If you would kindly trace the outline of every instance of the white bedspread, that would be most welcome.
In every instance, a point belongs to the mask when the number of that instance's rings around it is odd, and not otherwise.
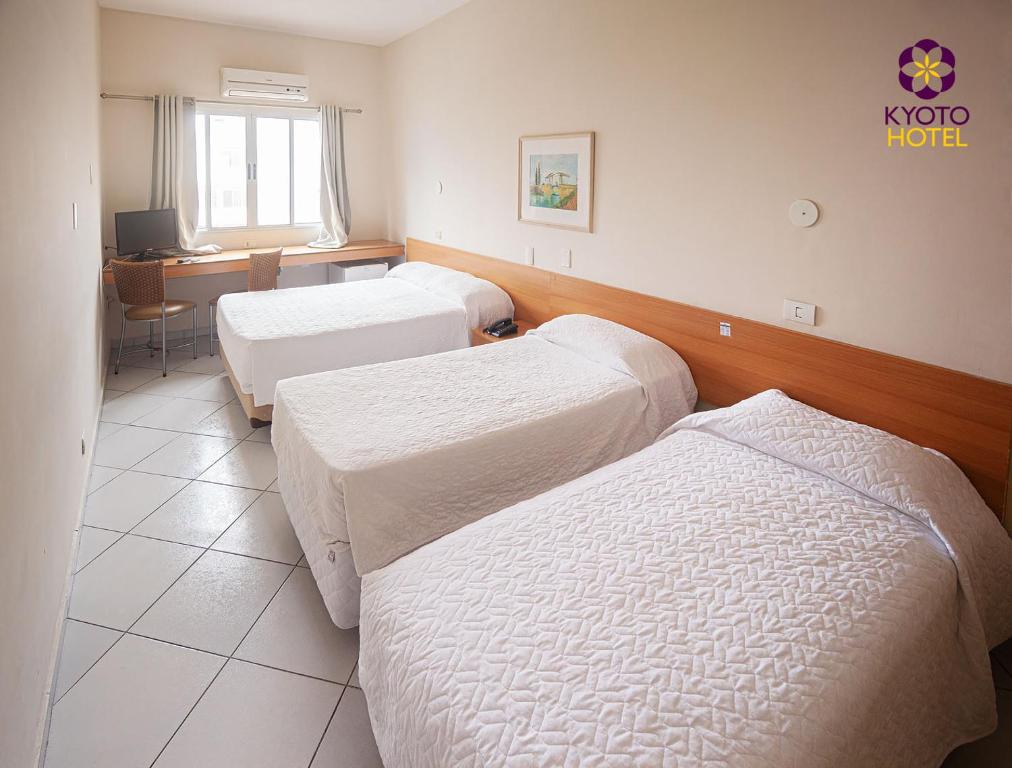
[[[629,458],[448,535],[363,578],[360,674],[385,768],[480,766],[737,766],[783,768],[938,765],[952,747],[992,731],[997,717],[986,648],[1012,633],[1012,541],[950,460],[868,427],[843,422],[770,391],[728,409],[689,416],[670,436]]]
[[[220,341],[241,392],[252,395],[256,406],[272,404],[276,383],[284,378],[447,351],[468,346],[470,329],[513,315],[513,304],[507,293],[494,284],[464,272],[422,262],[408,262],[391,269],[383,279],[261,292],[225,294],[218,301],[218,330]]]
[[[685,362],[661,343],[624,328],[627,349],[638,348],[633,367],[610,366],[530,333],[527,337],[439,355],[285,380],[278,384],[271,437],[278,457],[279,487],[298,531],[308,516],[324,541],[350,542],[358,574],[366,573],[462,525],[620,458],[652,442],[664,428],[692,410],[696,392]],[[587,335],[588,322],[570,329]]]

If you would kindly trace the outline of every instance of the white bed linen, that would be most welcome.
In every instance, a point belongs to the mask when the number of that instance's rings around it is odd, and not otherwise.
[[[363,578],[360,672],[379,749],[387,768],[455,768],[459,766],[840,767],[938,765],[951,748],[992,731],[997,717],[986,649],[1012,633],[1012,543],[963,475],[948,459],[876,430],[836,419],[770,391],[728,409],[693,415],[679,423],[671,436],[622,461],[448,535]]]
[[[531,334],[523,338],[433,356],[285,380],[278,384],[271,438],[278,458],[280,491],[334,622],[343,628],[359,623],[359,574],[366,573],[464,524],[623,457],[653,441],[673,420],[692,411],[696,392],[684,361],[661,343],[625,328],[628,344],[650,348],[650,365],[620,371]],[[654,419],[656,399],[662,395],[670,399],[663,410],[670,416],[663,424]]]
[[[241,392],[252,395],[256,406],[272,404],[278,380],[310,373],[437,353],[469,346],[471,329],[514,314],[512,300],[502,289],[492,283],[463,272],[422,262],[410,262],[391,269],[383,279],[273,291],[226,294],[218,302],[218,331],[221,344]]]

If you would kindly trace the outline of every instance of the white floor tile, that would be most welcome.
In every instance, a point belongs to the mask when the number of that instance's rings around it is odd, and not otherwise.
[[[133,391],[139,393],[172,397],[182,396],[207,382],[210,377],[202,374],[172,371],[165,377],[159,377]]]
[[[317,754],[313,761],[311,768],[383,768],[382,762],[373,736],[364,694],[358,689],[348,688],[343,695]]]
[[[358,653],[358,629],[343,630],[336,627],[331,621],[310,571],[302,568],[295,568],[277,595],[235,653],[235,657],[340,683],[347,681],[357,661]]]
[[[361,685],[359,681],[358,669],[358,665],[356,664],[355,668],[347,685],[353,686],[357,688],[361,688]]]
[[[309,568],[309,565],[304,554],[303,555],[299,560],[297,564],[297,566],[307,568]]]
[[[169,402],[168,398],[155,395],[136,392],[127,392],[103,405],[100,417],[101,421],[124,424],[128,424],[142,417]]]
[[[187,372],[199,373],[207,375],[216,375],[224,372],[224,367],[219,355],[212,357],[208,356],[207,351],[207,338],[203,337],[198,340],[198,347],[201,356],[194,360],[190,360],[179,367],[178,371]]]
[[[85,526],[81,527],[80,538],[75,568],[75,573],[83,568],[113,544],[121,537],[122,533]]]
[[[179,433],[131,426],[127,426],[96,443],[94,463],[101,466],[127,469],[177,437]]]
[[[197,558],[201,553],[201,549],[128,535],[115,543],[75,576],[68,617],[117,629],[128,629]]]
[[[186,483],[184,479],[130,471],[126,471],[87,497],[84,514],[84,523],[90,526],[124,532],[128,531],[184,487]]]
[[[275,670],[231,660],[209,689],[155,764],[156,768],[220,768],[224,766],[241,766],[245,768],[275,768],[281,766],[306,766],[311,759],[340,695],[342,687]]]
[[[54,707],[45,768],[134,768],[150,765],[222,666],[224,660],[216,656],[127,635],[120,640]]]
[[[135,421],[135,425],[185,432],[192,432],[194,427],[218,408],[217,404],[182,398],[175,398]]]
[[[193,401],[210,403],[217,409],[212,414],[194,426],[190,431],[195,433],[243,439],[250,435],[253,431],[248,418],[238,400],[234,400],[224,405],[216,402],[206,401]]]
[[[160,376],[160,370],[122,365],[117,375],[111,366],[106,375],[106,387],[111,390],[130,391]]]
[[[267,425],[267,426],[255,429],[246,439],[265,443],[271,443],[271,426]]]
[[[280,491],[277,478],[276,478],[267,489],[268,491],[280,493]]]
[[[112,468],[97,466],[93,466],[89,478],[87,493],[92,493],[122,473],[123,470]]]
[[[294,565],[301,559],[303,552],[284,507],[280,495],[275,493],[263,493],[229,528],[213,545],[213,549],[277,561]]]
[[[260,492],[255,490],[198,481],[193,481],[137,526],[132,533],[207,548],[258,498]]]
[[[110,388],[105,388],[103,392],[103,404],[111,401],[121,396],[125,393],[123,391],[108,389]]]
[[[224,403],[229,402],[236,398],[236,394],[229,378],[225,373],[212,378],[201,385],[185,393],[184,397]]]
[[[68,619],[66,623],[54,697],[54,702],[60,699],[123,634],[120,632]]]
[[[167,354],[166,369],[170,372],[179,368],[184,365],[193,361],[191,347],[186,347],[176,350],[169,350]],[[157,352],[153,357],[142,353],[124,358],[124,362],[132,366],[156,369],[161,375],[161,355]],[[170,339],[167,346],[173,346],[182,342],[177,339]],[[115,349],[111,361],[115,361]],[[198,339],[198,350],[201,348]],[[156,343],[160,343],[160,339],[156,339]]]
[[[110,422],[100,422],[97,431],[96,440],[100,440],[113,434],[123,429],[124,425]]]
[[[195,478],[211,466],[239,443],[231,439],[202,435],[182,434],[135,466],[138,471],[155,472],[176,477]]]
[[[277,476],[277,467],[275,455],[271,445],[247,441],[243,441],[198,478],[202,480],[263,490],[267,488]]]
[[[235,649],[284,581],[291,569],[284,565],[231,554],[208,551],[141,617],[130,631],[134,633],[223,655],[230,655]]]

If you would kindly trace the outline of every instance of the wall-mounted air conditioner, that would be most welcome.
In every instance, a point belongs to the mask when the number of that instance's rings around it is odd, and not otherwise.
[[[221,68],[221,84],[222,96],[232,98],[276,100],[294,102],[308,102],[309,80],[307,76],[301,75],[230,68]]]

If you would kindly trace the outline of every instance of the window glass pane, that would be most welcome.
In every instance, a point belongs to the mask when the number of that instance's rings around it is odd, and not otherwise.
[[[285,118],[256,118],[257,165],[257,224],[265,226],[290,224],[290,166],[289,143],[289,120]]]
[[[207,228],[207,209],[206,188],[207,184],[206,141],[206,115],[198,114],[195,119],[197,191],[198,197],[198,228]]]
[[[320,221],[320,188],[321,154],[319,121],[296,119],[294,123],[294,211],[296,223],[314,223]]]
[[[210,167],[209,171],[211,204],[211,227],[243,227],[247,224],[246,201],[246,119],[240,116],[209,115],[210,125]]]

